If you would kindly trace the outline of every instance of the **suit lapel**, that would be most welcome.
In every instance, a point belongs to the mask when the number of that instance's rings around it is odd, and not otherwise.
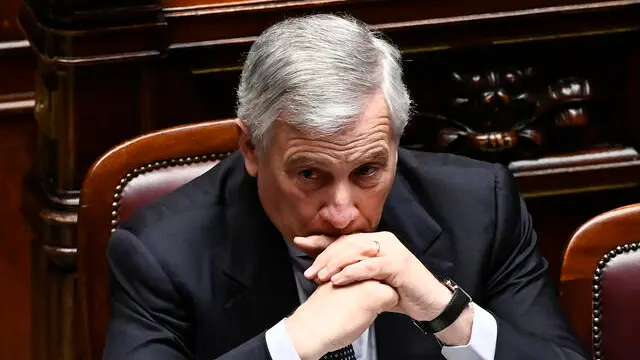
[[[378,230],[391,232],[436,276],[452,276],[453,262],[452,257],[453,249],[447,235],[436,221],[429,214],[427,210],[426,201],[420,199],[413,193],[411,188],[404,178],[398,174],[383,208],[383,212]]]
[[[229,340],[233,342],[243,342],[274,325],[284,317],[290,315],[299,304],[291,264],[284,239],[265,214],[258,197],[256,180],[244,172],[244,167],[240,165],[241,173],[232,175],[237,178],[230,180],[228,195],[229,205],[227,215],[228,242],[222,253],[227,255],[223,268],[224,272],[235,286],[226,297],[224,308],[224,317],[229,321],[223,326],[228,326]]]
[[[384,207],[380,225],[378,230],[392,232],[435,276],[452,276],[453,263],[451,258],[452,250],[450,242],[440,226],[427,212],[424,205],[425,201],[419,201],[419,197],[414,194],[406,180],[399,173]],[[403,314],[385,313],[379,316],[375,323],[375,327],[378,357],[379,360],[405,359],[440,359],[440,347],[433,336],[427,336],[413,324],[409,317]]]

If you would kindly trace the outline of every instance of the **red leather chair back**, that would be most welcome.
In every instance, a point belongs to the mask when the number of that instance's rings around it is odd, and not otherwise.
[[[116,226],[152,200],[165,194],[200,175],[217,164],[222,159],[237,148],[239,129],[234,120],[221,120],[180,126],[143,135],[115,147],[97,160],[88,172],[83,183],[77,229],[79,298],[81,307],[80,346],[83,357],[89,359],[101,359],[109,317],[108,272],[106,257],[106,248],[110,234]]]
[[[635,359],[639,357],[639,351],[635,342],[638,338],[637,334],[640,327],[640,315],[637,308],[640,303],[640,254],[638,242],[618,247],[603,258],[599,271],[594,279],[594,342],[596,349],[594,358],[598,360]]]
[[[640,239],[640,203],[613,210],[595,217],[580,227],[573,235],[565,251],[561,272],[561,299],[570,319],[580,339],[587,347],[593,349],[593,359],[631,359],[637,357],[634,339],[629,331],[640,329],[640,316],[634,308],[640,301],[640,286],[632,283],[640,284],[640,255],[636,253]]]

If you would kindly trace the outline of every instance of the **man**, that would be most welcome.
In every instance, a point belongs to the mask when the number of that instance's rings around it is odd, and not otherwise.
[[[238,91],[238,113],[241,132],[240,151],[199,178],[147,207],[113,233],[108,252],[112,277],[112,316],[105,351],[106,359],[347,359],[370,360],[417,359],[585,359],[564,318],[553,289],[546,277],[546,264],[537,251],[530,218],[509,173],[502,167],[450,155],[410,152],[397,146],[409,116],[410,102],[402,77],[399,51],[356,21],[327,15],[317,15],[284,21],[265,31],[256,41],[247,56]]]

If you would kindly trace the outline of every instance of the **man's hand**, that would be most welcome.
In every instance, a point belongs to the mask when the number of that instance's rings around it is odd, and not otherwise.
[[[316,258],[313,264],[305,273],[306,277],[320,283],[329,281],[336,286],[342,286],[368,280],[379,280],[395,288],[400,297],[397,308],[392,311],[402,312],[416,320],[431,321],[443,311],[452,297],[451,291],[438,281],[432,273],[392,234],[388,232],[362,233],[343,236],[335,240],[323,236],[299,237],[294,239],[294,243],[303,250],[312,253],[324,249]],[[438,334],[439,338],[449,345],[466,345],[470,338],[473,319],[473,312],[469,307],[453,325]]]
[[[344,286],[336,287],[329,283],[321,284],[307,301],[300,306],[290,317],[285,320],[285,326],[297,352],[302,360],[315,360],[327,353],[345,347],[359,337],[374,321],[379,314],[396,307],[399,299],[397,292],[389,286],[376,281],[371,280]]]

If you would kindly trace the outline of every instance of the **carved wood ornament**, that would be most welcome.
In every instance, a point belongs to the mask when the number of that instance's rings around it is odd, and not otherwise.
[[[439,151],[458,153],[487,160],[504,162],[540,156],[545,150],[545,143],[552,134],[561,130],[575,130],[589,126],[588,106],[592,96],[591,86],[588,80],[574,77],[561,78],[544,86],[537,84],[533,68],[488,71],[484,73],[452,73],[449,97],[451,102],[446,113],[425,113],[424,117],[438,120],[445,125],[439,132],[437,147]]]

